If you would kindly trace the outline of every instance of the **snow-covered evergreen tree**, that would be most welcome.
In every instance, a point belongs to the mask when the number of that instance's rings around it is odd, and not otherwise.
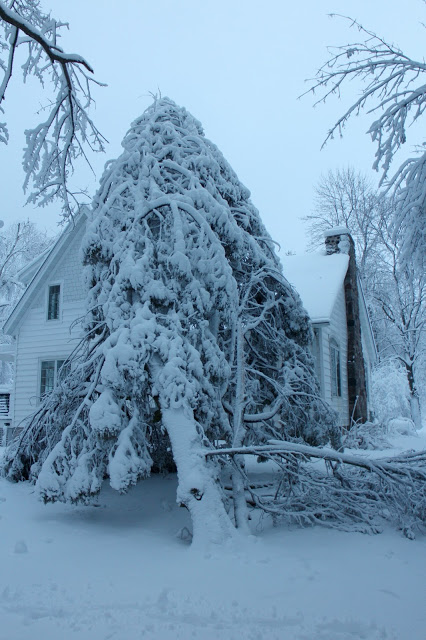
[[[161,467],[167,434],[178,473],[178,500],[190,510],[196,538],[206,531],[210,540],[218,542],[231,535],[234,527],[223,505],[218,464],[204,454],[220,439],[230,446],[264,442],[269,438],[292,438],[318,445],[333,435],[333,416],[320,400],[309,349],[311,334],[308,317],[297,294],[284,278],[273,245],[245,188],[214,144],[205,138],[200,123],[166,97],[156,102],[132,125],[123,142],[124,151],[118,159],[107,164],[93,207],[93,219],[83,246],[89,291],[85,338],[70,363],[70,373],[40,407],[5,462],[10,477],[34,477],[43,500],[88,501],[99,492],[104,477],[108,475],[112,487],[122,492],[150,473],[153,463]],[[233,475],[236,526],[244,527],[245,514],[238,472]]]

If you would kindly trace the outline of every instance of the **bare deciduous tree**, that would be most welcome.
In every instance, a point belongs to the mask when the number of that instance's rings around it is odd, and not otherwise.
[[[1,328],[10,311],[23,291],[23,285],[17,278],[18,271],[34,258],[45,250],[52,240],[46,234],[38,229],[35,224],[28,221],[16,223],[1,231],[0,238],[0,343],[6,342],[11,339],[3,335]],[[9,382],[12,375],[12,364],[0,362],[0,384]]]
[[[407,376],[411,417],[417,428],[421,429],[421,411],[418,380],[425,360],[426,326],[426,282],[424,273],[416,270],[401,258],[400,243],[402,231],[392,229],[391,220],[394,214],[394,201],[375,191],[363,175],[349,168],[342,171],[331,171],[321,179],[316,189],[316,198],[312,214],[306,218],[313,245],[317,244],[325,231],[334,226],[346,226],[353,236],[356,248],[359,271],[370,310],[381,363],[393,359],[399,362]]]
[[[356,251],[358,268],[362,277],[366,269],[368,261],[374,254],[378,232],[376,228],[376,223],[381,214],[381,206],[379,196],[365,175],[355,171],[352,167],[329,172],[321,178],[315,188],[315,197],[313,211],[303,219],[308,223],[308,230],[311,240],[311,245],[314,249],[323,244],[325,231],[334,227],[345,227],[349,229],[354,240]]]
[[[422,116],[426,107],[426,85],[425,81],[426,63],[412,59],[395,46],[389,43],[351,18],[339,16],[350,22],[351,27],[357,30],[361,37],[360,41],[330,49],[332,54],[328,61],[319,69],[309,91],[321,94],[316,103],[324,102],[332,95],[339,95],[350,80],[357,80],[363,83],[361,95],[337,121],[328,132],[325,142],[337,134],[341,135],[348,120],[365,108],[369,108],[368,113],[378,114],[368,131],[376,145],[374,169],[381,172],[381,185],[387,184],[389,188],[393,187],[397,205],[393,220],[394,228],[401,231],[400,249],[406,262],[415,262],[419,270],[425,267],[426,209],[426,153],[422,144],[417,155],[406,160],[389,180],[390,165],[395,154],[406,141],[407,128]]]
[[[394,359],[401,364],[407,376],[411,417],[417,429],[422,429],[422,421],[418,382],[421,370],[425,364],[426,342],[426,274],[418,272],[405,262],[401,263],[398,242],[398,236],[391,232],[385,218],[379,228],[379,236],[380,250],[375,261],[375,268],[370,270],[368,277],[369,296],[372,301],[373,317],[381,360]]]
[[[50,85],[56,93],[55,98],[47,103],[44,109],[48,116],[34,128],[26,131],[26,147],[24,151],[23,165],[25,173],[24,190],[31,189],[28,201],[43,206],[57,199],[61,199],[64,218],[68,218],[79,205],[79,194],[70,187],[69,178],[73,171],[75,161],[80,158],[88,160],[87,151],[103,151],[105,141],[87,112],[92,102],[91,83],[101,84],[92,77],[93,71],[88,62],[78,54],[64,52],[59,45],[60,30],[68,25],[43,12],[39,0],[10,0],[0,2],[0,113],[4,113],[4,102],[7,90],[15,70],[18,52],[25,51],[24,61],[21,65],[24,82],[31,76],[39,80],[42,86]],[[9,135],[6,123],[0,121],[0,142],[7,144]]]
[[[17,272],[26,264],[45,250],[52,240],[47,237],[45,232],[39,230],[34,223],[27,221],[22,221],[11,225],[2,232],[0,238],[0,296],[5,304],[9,306],[16,302],[23,285],[16,278]]]
[[[319,448],[293,442],[271,441],[267,444],[260,446],[255,445],[206,451],[205,456],[220,458],[225,465],[238,456],[247,455],[258,456],[273,463],[274,472],[269,471],[262,476],[257,473],[252,477],[240,468],[250,507],[260,509],[272,517],[273,521],[283,521],[304,526],[319,525],[351,531],[374,533],[380,532],[384,520],[394,521],[408,538],[414,538],[416,530],[424,531],[426,499],[425,487],[426,473],[426,451],[412,452],[389,458],[373,460],[369,457],[342,453],[328,448]],[[319,460],[325,461],[325,467],[317,465]]]

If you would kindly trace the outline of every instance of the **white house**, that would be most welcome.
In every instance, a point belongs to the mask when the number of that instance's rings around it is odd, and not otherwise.
[[[338,413],[340,426],[350,426],[351,419],[365,421],[371,417],[370,393],[371,370],[377,358],[376,346],[360,281],[357,275],[354,246],[352,239],[347,229],[337,228],[326,232],[324,252],[299,256],[287,256],[282,259],[285,276],[300,294],[303,304],[311,319],[314,332],[313,353],[322,396]]]
[[[85,312],[85,291],[82,268],[81,243],[87,223],[86,215],[82,212],[79,217],[65,229],[52,248],[24,268],[20,273],[20,278],[28,286],[6,322],[3,330],[13,338],[15,355],[15,378],[12,396],[13,401],[8,403],[8,422],[11,428],[19,427],[22,421],[36,409],[42,395],[52,389],[58,377],[62,363],[70,355],[77,343],[79,335],[79,326],[76,322]],[[345,364],[348,356],[347,315],[344,288],[350,262],[350,256],[341,254],[329,256],[290,257],[284,259],[284,271],[289,281],[297,288],[312,319],[315,333],[315,354],[318,374],[323,395],[339,412],[341,424],[348,425],[351,411],[347,369]],[[364,302],[360,293],[360,314],[362,323],[363,351],[368,363],[373,362],[375,350]]]
[[[85,231],[87,219],[85,214],[81,213],[78,218],[67,226],[52,248],[27,265],[18,275],[27,288],[4,325],[4,332],[12,337],[14,342],[15,372],[11,406],[9,414],[13,428],[19,427],[21,421],[34,411],[42,395],[50,390],[55,383],[62,363],[70,355],[77,343],[79,335],[79,329],[75,322],[84,314],[85,291],[80,250],[82,238]]]

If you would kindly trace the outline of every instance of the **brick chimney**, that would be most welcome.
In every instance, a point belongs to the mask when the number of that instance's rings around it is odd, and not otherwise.
[[[336,227],[324,232],[326,251],[327,255],[338,253],[350,254],[351,245],[353,248],[354,246],[353,240],[348,229],[344,227]]]
[[[362,349],[361,332],[359,297],[357,271],[354,242],[348,229],[344,227],[336,227],[325,232],[325,245],[327,255],[341,253],[349,255],[349,263],[344,283],[348,345],[347,371],[349,402],[349,414],[355,421],[359,420],[363,423],[368,419],[366,381],[363,353]]]

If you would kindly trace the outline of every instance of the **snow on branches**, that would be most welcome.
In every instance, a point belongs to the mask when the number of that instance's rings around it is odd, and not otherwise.
[[[22,66],[24,83],[29,76],[34,76],[42,85],[49,84],[57,94],[46,106],[47,118],[32,129],[26,131],[26,147],[24,151],[23,165],[25,173],[24,190],[30,187],[32,191],[27,200],[43,206],[58,198],[62,201],[63,216],[67,218],[78,209],[78,194],[69,187],[69,177],[73,170],[75,160],[81,157],[87,160],[86,150],[103,151],[105,140],[88,114],[88,109],[92,102],[91,83],[100,84],[92,76],[93,70],[87,61],[78,54],[64,52],[59,45],[60,29],[69,25],[58,21],[42,11],[39,0],[0,1],[0,67],[2,74],[0,86],[0,113],[4,113],[3,102],[15,67],[18,50],[27,51]],[[7,126],[3,121],[0,125],[0,142],[7,144],[9,137]]]
[[[230,536],[234,528],[225,510],[219,480],[220,465],[204,456],[221,439],[230,447],[264,442],[269,438],[291,438],[317,445],[336,437],[331,412],[320,399],[309,350],[311,335],[309,320],[299,298],[283,276],[273,245],[247,192],[216,146],[205,138],[200,123],[166,97],[155,103],[132,125],[123,142],[124,151],[118,159],[107,164],[93,207],[93,216],[83,246],[89,288],[85,339],[70,363],[71,370],[23,432],[5,464],[11,477],[35,477],[43,500],[90,500],[107,474],[113,487],[121,492],[149,473],[152,465],[163,466],[168,441],[179,476],[178,501],[190,510],[196,538],[205,531],[214,542]],[[239,527],[247,521],[243,489],[235,474]]]
[[[324,144],[337,133],[341,135],[349,118],[364,109],[368,109],[367,113],[376,115],[368,131],[376,145],[374,169],[382,172],[380,183],[394,189],[397,205],[397,212],[394,219],[395,230],[403,230],[403,254],[407,262],[416,261],[419,270],[424,269],[426,250],[426,155],[423,142],[418,146],[418,155],[406,160],[389,180],[391,163],[396,153],[407,140],[407,128],[423,116],[426,106],[426,63],[410,58],[398,48],[365,28],[355,20],[339,15],[361,34],[361,40],[347,45],[331,48],[332,56],[318,71],[308,92],[321,93],[315,104],[326,101],[332,95],[340,96],[342,89],[351,79],[363,82],[363,88],[360,96],[337,121],[329,131]]]
[[[238,471],[245,489],[248,504],[268,514],[274,522],[283,521],[301,526],[318,525],[348,531],[357,531],[365,533],[376,533],[381,530],[385,521],[390,521],[401,529],[406,537],[413,539],[417,531],[425,532],[426,520],[426,451],[408,452],[389,458],[382,459],[345,453],[327,448],[316,448],[296,443],[270,440],[266,445],[235,448],[225,448],[206,452],[207,457],[218,457]],[[243,456],[256,456],[258,461],[269,462],[265,471],[248,472],[236,464],[235,458]]]

